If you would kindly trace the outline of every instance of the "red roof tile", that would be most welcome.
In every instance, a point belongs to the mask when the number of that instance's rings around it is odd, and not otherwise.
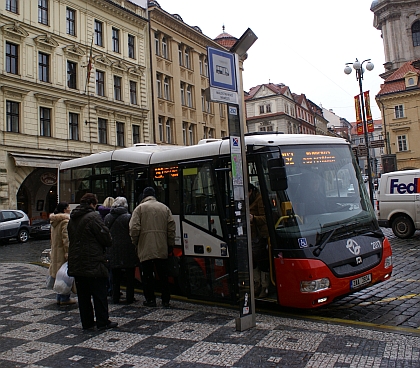
[[[245,100],[247,100],[252,99],[262,86],[264,86],[269,89],[274,93],[283,95],[286,91],[289,88],[285,85],[283,84],[279,84],[269,83],[267,84],[258,85],[256,86],[251,88],[247,96],[245,96]]]
[[[405,63],[398,69],[388,77],[382,85],[378,95],[382,95],[399,92],[405,91],[407,89],[405,83],[404,76],[409,72],[415,73],[420,76],[420,70],[414,67],[413,64],[420,61],[420,59],[409,61]],[[417,86],[420,87],[420,77],[419,82]]]
[[[238,39],[228,33],[224,31],[222,33],[217,36],[214,40],[216,42],[222,46],[223,46],[229,49],[235,44]]]

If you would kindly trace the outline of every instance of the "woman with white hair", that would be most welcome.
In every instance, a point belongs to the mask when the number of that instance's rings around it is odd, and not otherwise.
[[[109,214],[104,217],[105,225],[109,228],[112,238],[112,247],[108,250],[109,256],[110,267],[112,271],[112,299],[115,304],[118,304],[120,300],[120,288],[123,272],[125,269],[126,281],[126,303],[130,304],[134,302],[134,276],[135,268],[138,264],[138,258],[129,233],[129,223],[131,216],[128,212],[128,204],[125,197],[116,197],[113,203]]]

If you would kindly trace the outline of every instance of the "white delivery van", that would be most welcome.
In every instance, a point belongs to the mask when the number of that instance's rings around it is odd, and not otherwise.
[[[397,171],[382,174],[377,195],[377,214],[379,226],[392,228],[394,234],[398,237],[404,239],[412,237],[417,229],[420,229],[420,169],[411,170]]]

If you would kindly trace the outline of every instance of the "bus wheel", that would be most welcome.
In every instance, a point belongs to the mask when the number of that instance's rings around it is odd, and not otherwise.
[[[183,295],[208,295],[207,282],[205,276],[201,267],[197,264],[193,263],[188,265],[188,271],[184,272],[180,272],[178,279],[178,285]]]
[[[394,234],[398,237],[402,239],[406,239],[410,238],[414,235],[415,231],[414,225],[412,221],[409,217],[405,216],[399,216],[397,217],[396,217],[392,224],[392,229]]]

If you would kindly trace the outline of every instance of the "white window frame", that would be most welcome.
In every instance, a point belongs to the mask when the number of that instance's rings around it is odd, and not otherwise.
[[[403,118],[404,118],[404,107],[401,103],[401,105],[396,105],[394,108],[395,117],[396,119]]]
[[[163,37],[161,42],[162,44],[162,57],[166,59],[168,59],[168,47],[166,39],[166,37]]]
[[[166,77],[164,79],[164,97],[166,100],[170,100],[170,84],[169,79],[170,78]]]
[[[397,135],[397,138],[398,152],[405,152],[409,150],[408,147],[408,142],[407,135],[405,134],[401,135]]]
[[[191,108],[192,106],[192,89],[191,85],[188,85],[187,88],[186,92],[187,94],[187,106]]]

